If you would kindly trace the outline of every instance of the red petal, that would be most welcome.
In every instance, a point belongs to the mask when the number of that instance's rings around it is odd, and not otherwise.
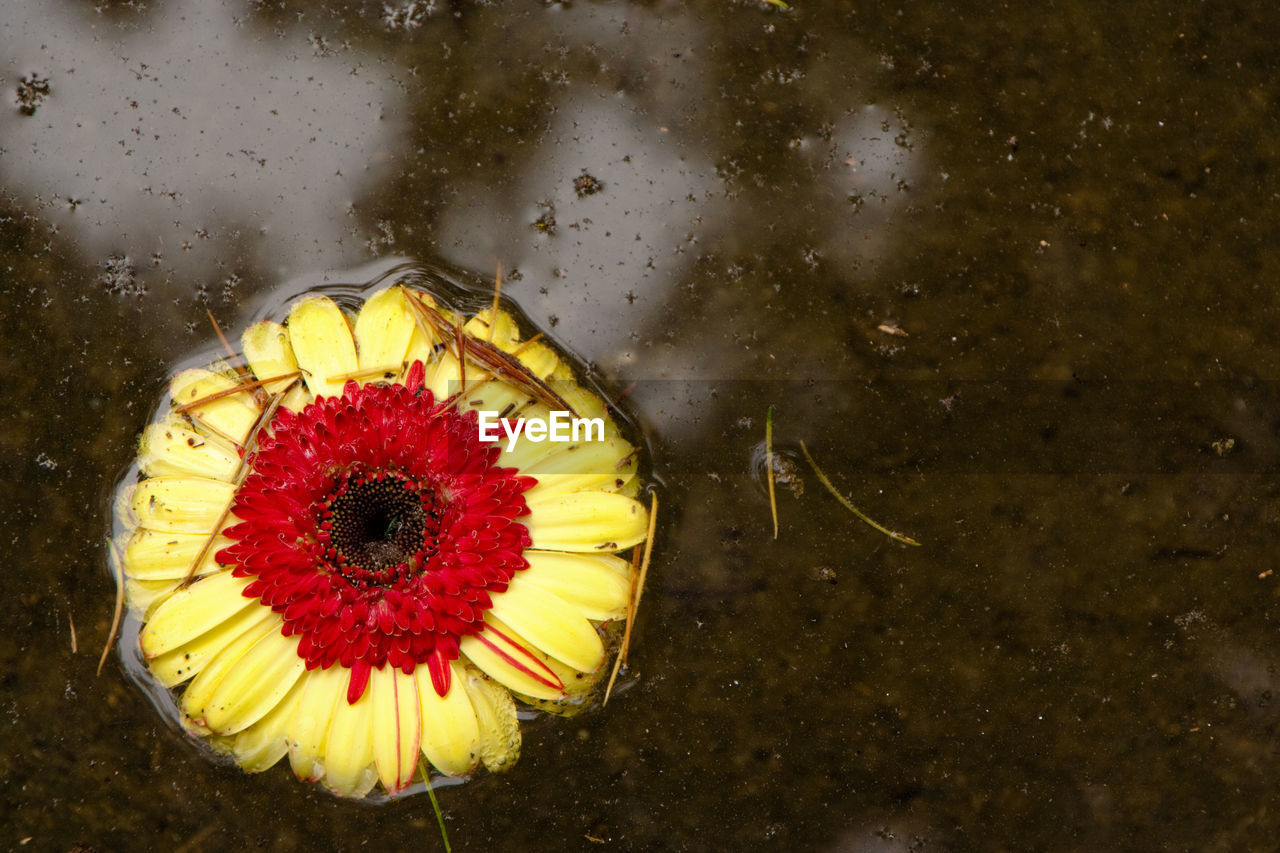
[[[451,668],[441,649],[437,649],[426,660],[433,686],[437,695],[443,698],[448,694],[451,681]]]
[[[353,705],[363,696],[369,681],[371,669],[368,663],[364,661],[357,661],[351,668],[347,694],[348,705]]]

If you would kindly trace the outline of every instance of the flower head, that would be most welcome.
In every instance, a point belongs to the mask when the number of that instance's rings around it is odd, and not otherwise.
[[[351,318],[327,296],[295,303],[285,323],[260,322],[242,335],[245,370],[222,365],[179,373],[171,383],[172,406],[144,434],[139,451],[140,480],[121,488],[126,518],[122,563],[130,604],[141,620],[140,649],[155,679],[182,692],[177,701],[184,728],[255,772],[287,756],[299,778],[318,779],[341,796],[364,796],[379,782],[388,793],[401,792],[426,772],[421,758],[444,774],[465,776],[479,764],[501,770],[519,756],[518,700],[557,710],[583,702],[602,670],[610,625],[625,617],[632,566],[617,555],[646,537],[646,510],[637,500],[637,450],[620,434],[603,401],[580,383],[554,349],[522,338],[513,317],[490,309],[464,322],[420,291],[396,285],[372,295]],[[511,422],[550,421],[559,407],[600,421],[598,440],[538,441],[534,432],[510,432]],[[477,412],[500,412],[508,432],[499,443],[482,434]]]

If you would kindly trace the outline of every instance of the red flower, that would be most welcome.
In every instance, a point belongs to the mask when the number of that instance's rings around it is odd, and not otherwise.
[[[253,772],[266,769],[287,755],[294,772],[344,796],[362,796],[378,783],[393,794],[426,777],[426,764],[452,776],[511,766],[521,748],[516,700],[563,712],[584,702],[604,670],[612,624],[625,617],[633,576],[630,562],[618,555],[647,537],[649,517],[637,496],[637,449],[620,433],[605,405],[544,342],[523,339],[512,316],[488,309],[465,322],[418,291],[394,285],[371,295],[353,316],[325,296],[296,302],[284,325],[264,320],[241,336],[247,369],[183,370],[170,384],[174,404],[146,429],[139,451],[140,481],[122,484],[121,564],[130,605],[142,623],[138,641],[151,673],[162,687],[182,689],[176,700],[184,727]],[[565,442],[540,441],[527,431],[502,443],[482,440],[476,409],[547,423],[559,409],[598,419],[604,435]]]
[[[236,577],[254,578],[242,594],[256,598],[282,616],[284,636],[299,635],[298,652],[309,670],[338,663],[352,671],[346,698],[352,704],[364,694],[371,669],[388,664],[410,675],[417,664],[428,665],[436,692],[443,697],[451,686],[449,662],[458,658],[460,638],[479,633],[493,593],[504,591],[514,573],[529,566],[521,552],[531,544],[527,528],[516,519],[529,513],[521,494],[537,481],[495,464],[500,447],[478,441],[476,416],[436,402],[423,385],[423,366],[416,362],[401,385],[347,383],[342,397],[319,397],[299,413],[282,410],[251,460],[251,473],[238,492],[231,512],[241,521],[224,532],[237,543],[218,552],[217,561],[233,566]]]

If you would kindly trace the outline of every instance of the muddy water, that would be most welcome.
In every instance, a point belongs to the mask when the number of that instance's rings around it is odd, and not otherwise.
[[[280,850],[440,845],[429,803],[422,796],[376,808],[345,804],[293,780],[284,767],[254,778],[212,763],[168,728],[112,656],[94,677],[113,594],[104,572],[107,499],[173,365],[212,341],[207,313],[238,329],[302,277],[402,255],[490,274],[502,262],[507,292],[542,328],[622,387],[651,434],[666,501],[657,563],[638,623],[632,685],[600,712],[530,725],[519,765],[440,792],[454,849],[1264,849],[1276,835],[1276,539],[1280,353],[1277,343],[1277,15],[1240,3],[1069,3],[1038,11],[904,3],[540,4],[169,2],[141,4],[14,0],[0,17],[0,315],[5,321],[3,467],[0,774],[6,794],[3,846],[39,850],[221,849],[244,844]],[[759,456],[771,404],[778,452],[792,466],[779,491],[780,536],[774,541]],[[859,522],[824,491],[801,456],[802,440],[836,485],[868,514],[924,543],[903,547]]]

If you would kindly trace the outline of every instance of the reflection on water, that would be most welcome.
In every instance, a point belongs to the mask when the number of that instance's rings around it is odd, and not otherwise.
[[[446,256],[465,264],[487,256],[508,259],[526,282],[524,302],[533,316],[554,326],[590,331],[573,341],[580,353],[611,370],[648,372],[654,369],[639,352],[640,328],[666,314],[669,299],[702,251],[701,244],[724,228],[723,182],[716,175],[714,156],[697,138],[697,117],[711,99],[704,49],[708,31],[689,15],[663,15],[618,3],[592,5],[564,20],[562,30],[545,35],[600,71],[596,84],[569,83],[569,78],[553,81],[547,123],[511,185],[495,185],[486,170],[477,169],[458,203],[442,213],[439,238]],[[653,73],[673,56],[678,59],[668,74]]]
[[[649,122],[638,120],[622,98],[597,92],[575,97],[558,107],[552,128],[532,155],[531,167],[506,199],[495,197],[490,189],[477,185],[472,196],[480,201],[444,212],[441,239],[454,255],[478,257],[480,243],[495,254],[500,246],[525,280],[534,276],[557,283],[525,297],[531,313],[556,327],[592,330],[590,336],[580,334],[575,342],[584,355],[613,369],[636,367],[638,330],[645,322],[664,313],[668,299],[694,257],[699,234],[716,221],[718,186],[710,164],[680,156],[680,142]],[[502,208],[517,199],[538,199],[504,219]]]
[[[30,74],[48,82],[49,95],[27,115],[7,110],[0,114],[0,176],[9,190],[101,263],[112,255],[117,276],[131,263],[135,270],[162,264],[177,275],[206,275],[241,252],[262,253],[261,264],[273,275],[338,264],[359,256],[362,249],[344,216],[399,154],[402,100],[376,57],[349,47],[325,47],[297,32],[275,34],[250,26],[240,5],[183,0],[123,17],[64,0],[11,0],[0,33],[0,61],[7,80]]]

